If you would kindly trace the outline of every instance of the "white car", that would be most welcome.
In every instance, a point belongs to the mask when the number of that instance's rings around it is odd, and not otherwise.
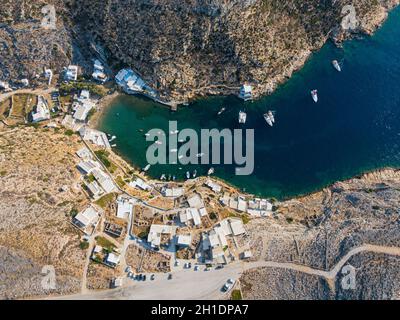
[[[194,268],[194,271],[198,271],[199,270],[199,266],[196,265]]]
[[[230,278],[231,279],[228,279],[226,283],[224,285],[222,289],[223,289],[223,291],[227,292],[232,289],[235,283],[235,280],[234,280]]]

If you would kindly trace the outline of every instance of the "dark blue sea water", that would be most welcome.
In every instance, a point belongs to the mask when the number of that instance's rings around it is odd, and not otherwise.
[[[233,166],[215,166],[217,176],[249,192],[282,199],[314,191],[335,181],[351,177],[370,170],[387,166],[400,167],[400,8],[392,12],[384,26],[372,37],[349,41],[340,49],[329,43],[311,57],[306,65],[272,95],[251,103],[244,103],[232,96],[201,99],[175,113],[144,98],[124,96],[115,100],[102,119],[99,128],[118,137],[116,150],[126,159],[143,168],[147,164],[145,156],[147,145],[143,133],[153,128],[160,128],[168,132],[168,120],[178,120],[178,129],[191,128],[198,130],[202,128],[240,128],[237,119],[239,110],[245,109],[248,115],[245,128],[255,128],[255,172],[249,176],[235,176]],[[151,167],[149,174],[158,178],[162,173],[173,174],[182,179],[189,168],[178,165],[161,165]],[[267,110],[275,110],[277,123],[273,128],[268,127],[262,115]],[[309,93],[312,88],[318,88],[320,101],[314,105]],[[336,72],[330,63],[333,59],[339,60],[344,67],[341,73]],[[210,166],[197,166],[199,173],[205,173]],[[223,105],[228,110],[217,118],[216,114]]]

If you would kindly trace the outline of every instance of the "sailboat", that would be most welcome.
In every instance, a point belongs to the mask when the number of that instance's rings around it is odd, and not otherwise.
[[[341,72],[341,67],[337,60],[333,60],[332,63],[333,67],[339,72]]]
[[[315,103],[319,102],[318,101],[318,91],[316,90],[312,90],[311,93],[311,95]]]
[[[239,113],[239,118],[238,116],[239,123],[243,124],[246,123],[247,115],[245,112],[241,111]]]
[[[221,115],[226,109],[225,107],[222,107],[217,114],[217,115]]]
[[[264,118],[268,124],[269,125],[272,127],[274,125],[275,121],[274,116],[272,111],[268,111],[268,112],[264,114]]]

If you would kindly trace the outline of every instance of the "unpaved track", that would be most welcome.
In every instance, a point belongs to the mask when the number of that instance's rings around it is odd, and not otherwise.
[[[325,271],[298,264],[290,263],[283,263],[271,261],[261,261],[250,263],[237,262],[229,265],[221,270],[202,271],[182,270],[175,272],[172,280],[167,280],[167,274],[158,274],[155,281],[137,282],[130,281],[125,287],[118,289],[99,291],[73,295],[57,297],[50,297],[47,299],[133,299],[137,300],[146,299],[158,299],[162,300],[177,299],[221,299],[225,297],[224,293],[220,290],[225,281],[229,278],[238,279],[245,270],[262,267],[281,268],[300,272],[326,278],[328,282],[332,282],[342,268],[351,257],[363,252],[369,252],[378,253],[396,256],[400,256],[400,248],[366,244],[350,250],[330,271]]]

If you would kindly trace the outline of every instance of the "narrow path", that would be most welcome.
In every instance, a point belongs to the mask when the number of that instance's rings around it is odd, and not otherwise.
[[[258,267],[267,267],[280,268],[287,269],[318,276],[326,278],[328,280],[333,280],[337,275],[342,268],[351,257],[355,255],[363,252],[367,252],[380,253],[391,255],[400,256],[400,247],[394,247],[380,246],[367,244],[352,249],[344,256],[340,260],[330,271],[325,271],[318,269],[312,268],[304,265],[292,263],[283,263],[271,261],[261,261],[252,263],[250,268],[245,268],[248,269]]]

